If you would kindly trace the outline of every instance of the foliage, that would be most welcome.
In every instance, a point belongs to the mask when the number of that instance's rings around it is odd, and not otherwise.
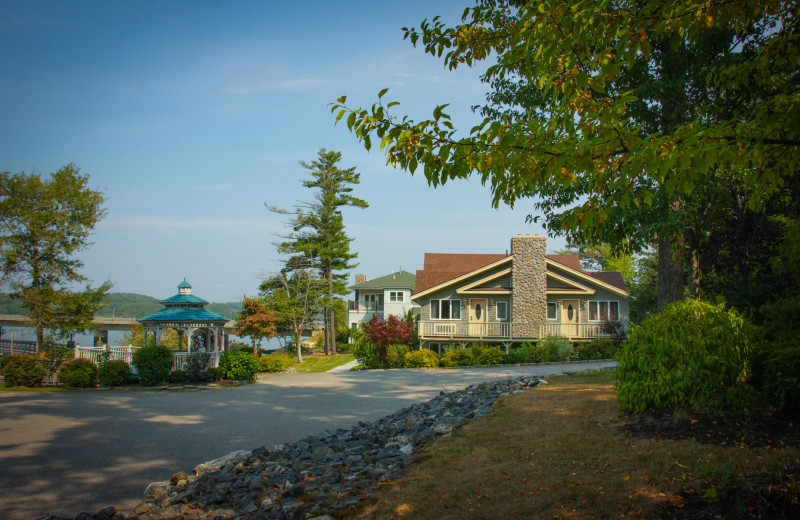
[[[439,356],[431,350],[427,349],[419,349],[407,353],[405,357],[405,368],[431,367],[431,368],[439,366]]]
[[[58,372],[58,381],[68,387],[92,388],[97,385],[98,377],[98,367],[94,362],[88,359],[77,358],[66,362],[61,366]]]
[[[767,406],[780,412],[789,414],[796,417],[800,415],[800,348],[796,344],[781,346],[766,344],[754,350],[751,362],[751,372],[749,380],[761,395],[762,399]]]
[[[183,383],[187,381],[187,376],[185,371],[181,370],[172,370],[169,375],[169,383]]]
[[[505,353],[497,347],[473,347],[474,364],[479,365],[494,365],[501,364],[505,357]]]
[[[250,381],[254,379],[259,369],[259,361],[251,353],[242,351],[236,352],[223,352],[220,358],[219,366],[224,372],[224,376],[229,379]]]
[[[39,174],[0,172],[0,261],[2,265],[2,281],[10,283],[13,297],[20,299],[36,333],[38,346],[44,345],[44,329],[58,330],[62,336],[87,330],[95,313],[102,307],[111,283],[106,282],[94,288],[87,284],[82,291],[75,292],[70,288],[88,280],[77,271],[84,265],[77,255],[89,245],[89,238],[96,224],[104,215],[102,192],[88,188],[89,176],[80,174],[80,170],[70,163],[45,179]]]
[[[40,363],[45,369],[50,382],[53,382],[55,374],[65,361],[74,358],[74,349],[63,346],[46,337],[42,350],[44,355],[40,358]]]
[[[479,109],[484,119],[465,134],[457,129],[441,105],[435,108],[431,119],[419,122],[394,114],[396,103],[382,101],[388,89],[380,90],[377,102],[369,109],[351,109],[343,95],[331,108],[337,122],[344,118],[349,129],[370,149],[375,138],[390,163],[413,173],[420,168],[432,186],[475,175],[492,189],[494,206],[535,197],[534,208],[543,213],[550,233],[566,234],[576,243],[609,242],[622,249],[641,250],[659,242],[659,302],[680,299],[683,290],[682,263],[691,255],[692,285],[699,289],[701,249],[710,243],[709,230],[742,206],[760,211],[796,173],[800,157],[798,83],[798,13],[794,3],[777,0],[711,1],[686,0],[627,2],[588,2],[577,0],[530,2],[482,0],[464,12],[461,24],[450,27],[437,18],[423,21],[419,29],[404,29],[406,38],[453,69],[493,58],[481,80],[491,85],[487,106]]]
[[[286,354],[280,353],[275,353],[277,354],[263,355],[258,358],[259,368],[259,372],[265,372],[272,373],[281,372],[292,364],[292,358]]]
[[[242,308],[238,316],[234,333],[238,336],[249,336],[252,341],[252,353],[254,356],[258,354],[258,347],[263,339],[274,337],[277,333],[275,325],[275,316],[270,310],[267,304],[263,299],[255,298],[249,298],[245,295],[242,300]]]
[[[375,353],[376,347],[377,346],[364,340],[360,340],[350,344],[350,350],[354,357],[362,364],[367,365],[367,361],[372,358]]]
[[[97,376],[99,384],[106,387],[117,386],[124,384],[131,378],[131,373],[130,366],[124,360],[110,360],[101,364],[98,368]]]
[[[469,366],[473,365],[474,363],[473,355],[471,350],[464,348],[456,348],[446,352],[441,358],[440,365],[444,367]]]
[[[220,381],[224,379],[225,375],[225,370],[220,367],[213,367],[209,369],[208,374],[209,380],[214,381]]]
[[[211,354],[207,352],[194,352],[188,355],[187,355],[184,366],[187,379],[192,382],[197,382],[207,377],[211,363]]]
[[[617,251],[608,243],[600,243],[591,245],[585,244],[577,245],[561,251],[557,251],[557,254],[578,254],[583,268],[594,271],[611,272],[620,272],[627,287],[636,278],[637,270],[637,260],[634,255],[624,253]]]
[[[618,349],[617,343],[608,338],[600,338],[587,342],[576,345],[574,353],[577,359],[584,360],[613,359]]]
[[[154,345],[140,348],[134,352],[133,356],[132,363],[137,369],[139,379],[142,385],[147,386],[151,386],[161,384],[167,382],[172,368],[173,358],[173,354],[171,350],[161,345]]]
[[[386,349],[386,362],[384,368],[402,368],[406,362],[406,357],[409,353],[409,346],[402,344],[391,344]]]
[[[724,306],[687,299],[667,306],[662,315],[650,317],[632,330],[629,338],[617,356],[618,361],[616,393],[621,407],[634,411],[663,408],[718,409],[740,407],[744,395],[742,385],[750,348],[750,331],[744,318],[733,310],[726,310]]]
[[[171,350],[187,350],[187,339],[186,335],[180,336],[175,329],[162,329],[159,344]],[[137,323],[133,330],[124,332],[119,340],[120,346],[136,346],[141,347],[143,339],[143,326]],[[152,335],[148,335],[148,346],[152,346],[156,345],[156,338]]]
[[[627,338],[628,330],[627,332],[628,327],[625,322],[618,320],[606,320],[601,323],[600,327],[600,331],[604,334],[608,335],[612,341],[613,341],[618,345]]]
[[[323,303],[327,343],[325,347],[325,354],[336,354],[335,338],[336,334],[334,307],[336,294],[343,295],[349,292],[346,286],[346,275],[339,272],[356,266],[350,262],[358,256],[350,250],[351,239],[346,234],[341,211],[343,207],[368,208],[368,202],[351,195],[353,185],[360,184],[360,174],[353,168],[341,169],[336,166],[341,159],[341,153],[321,148],[318,153],[318,159],[309,164],[301,162],[301,166],[310,171],[311,179],[302,182],[305,188],[318,189],[314,202],[303,203],[291,211],[271,206],[271,211],[292,216],[289,226],[293,231],[279,247],[279,252],[292,255],[288,267],[298,260],[304,261],[312,260],[314,269],[318,270],[326,288],[326,297]]]
[[[504,363],[512,364],[521,363],[532,363],[532,349],[534,348],[530,342],[523,342],[520,346],[511,349],[504,359]]]
[[[274,314],[277,335],[285,338],[290,337],[295,348],[298,362],[302,362],[301,337],[303,331],[310,328],[323,308],[324,300],[324,288],[321,279],[314,274],[312,270],[305,268],[301,268],[300,260],[295,259],[291,269],[287,268],[263,281],[260,286],[261,296]]]
[[[388,364],[387,353],[387,347],[391,344],[413,346],[415,336],[414,325],[413,321],[409,319],[401,320],[392,315],[385,319],[379,319],[376,314],[364,327],[365,341],[375,346],[374,356],[378,365],[380,366]]]
[[[41,365],[36,357],[17,354],[9,354],[2,357],[2,367],[0,371],[4,377],[4,385],[8,387],[35,387],[39,385],[47,372]]]
[[[542,351],[548,355],[547,359],[543,359],[540,361],[549,361],[554,362],[575,360],[574,345],[566,338],[554,336],[547,336],[544,340],[540,341],[537,345]]]
[[[228,344],[228,351],[243,351],[252,353],[252,347],[246,343],[237,341],[234,341]]]

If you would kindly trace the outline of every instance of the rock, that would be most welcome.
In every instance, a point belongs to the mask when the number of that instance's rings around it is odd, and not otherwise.
[[[134,513],[137,515],[143,515],[148,514],[151,510],[150,506],[147,503],[143,502],[134,508]]]
[[[179,485],[177,484],[181,481],[187,482],[188,476],[185,472],[186,471],[180,471],[173,474],[169,481],[171,485]]]
[[[199,476],[205,473],[211,473],[220,471],[225,466],[229,464],[233,465],[245,459],[253,453],[248,450],[237,450],[214,460],[203,463],[194,468],[194,473]]]
[[[165,481],[155,482],[148,485],[144,492],[144,501],[150,503],[160,502],[167,498],[169,482]]]

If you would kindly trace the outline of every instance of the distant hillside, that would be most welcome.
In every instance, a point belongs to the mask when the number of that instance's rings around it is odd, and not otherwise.
[[[157,311],[163,308],[158,299],[148,296],[131,293],[109,293],[107,306],[98,312],[98,316],[109,317],[139,318]],[[231,319],[235,319],[241,308],[241,302],[229,302],[227,303],[211,303],[205,307],[209,311],[217,313]],[[0,293],[0,314],[24,314],[24,310],[19,300],[10,298],[8,294]]]

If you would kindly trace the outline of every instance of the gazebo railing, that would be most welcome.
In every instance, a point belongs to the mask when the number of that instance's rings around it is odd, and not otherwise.
[[[133,353],[142,347],[130,346],[125,346],[111,347],[107,346],[99,347],[86,347],[75,345],[75,358],[89,359],[96,363],[100,360],[103,353],[108,352],[108,360],[121,360],[131,365],[131,370],[136,374],[136,368],[132,365]],[[173,357],[172,370],[185,370],[186,359],[189,354],[187,351],[172,351]],[[210,367],[218,367],[219,361],[221,355],[221,351],[212,351],[211,356]]]

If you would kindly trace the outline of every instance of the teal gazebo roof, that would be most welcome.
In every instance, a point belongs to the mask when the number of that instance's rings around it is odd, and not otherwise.
[[[137,321],[141,323],[147,322],[178,323],[201,323],[218,322],[227,323],[228,318],[219,314],[203,309],[209,302],[191,294],[191,286],[185,279],[178,285],[179,293],[167,299],[160,301],[166,308],[160,310],[138,319]]]

